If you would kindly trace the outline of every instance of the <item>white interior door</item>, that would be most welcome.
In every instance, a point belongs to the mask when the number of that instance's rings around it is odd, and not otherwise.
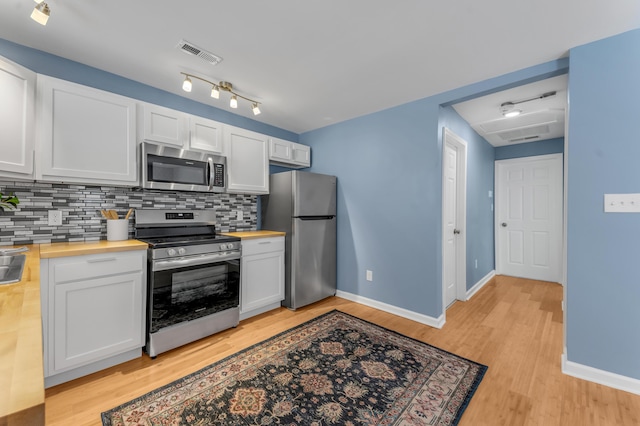
[[[465,228],[466,214],[466,142],[447,129],[444,129],[443,158],[443,303],[446,308],[457,299],[466,300],[466,240],[461,231]]]
[[[549,155],[496,161],[496,227],[496,254],[497,272],[501,274],[546,281],[561,282],[562,272],[562,213],[563,209],[562,178],[562,154]]]

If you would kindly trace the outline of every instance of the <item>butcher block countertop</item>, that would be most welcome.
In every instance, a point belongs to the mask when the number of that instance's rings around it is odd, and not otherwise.
[[[0,425],[44,425],[45,414],[45,404],[40,287],[40,259],[131,250],[142,250],[147,248],[147,244],[134,240],[113,241],[59,243],[27,245],[26,260],[21,281],[17,283],[0,285]]]
[[[0,425],[44,425],[44,386],[42,332],[40,297],[40,262],[38,245],[28,245],[29,251],[25,252],[26,260],[21,281],[17,283],[0,285]]]
[[[260,230],[256,231],[251,231],[231,232],[223,233],[223,235],[238,237],[242,239],[246,239],[265,238],[272,237],[285,236],[286,234],[285,232],[264,230]]]
[[[113,241],[102,241],[92,242],[68,242],[44,244],[40,244],[40,258],[52,258],[73,256],[113,252],[117,252],[133,250],[143,250],[147,248],[148,244],[135,240]]]

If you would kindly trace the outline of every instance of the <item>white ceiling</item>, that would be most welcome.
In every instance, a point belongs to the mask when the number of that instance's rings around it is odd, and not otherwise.
[[[262,113],[255,120],[300,133],[563,57],[573,47],[640,27],[640,2],[636,0],[540,0],[536,1],[476,0],[441,1],[401,0],[327,0],[314,2],[295,0],[188,0],[49,0],[51,18],[45,27],[28,18],[35,4],[32,0],[1,0],[0,5],[0,38],[45,51],[229,111],[228,98],[210,99],[208,85],[195,81],[191,94],[182,92],[180,71],[190,72],[213,81],[229,80],[240,93],[262,102]],[[179,51],[176,46],[181,38],[224,58],[216,67]],[[253,118],[248,105],[241,101],[236,113]]]
[[[496,147],[513,144],[540,141],[564,136],[565,124],[565,115],[567,107],[567,91],[568,81],[567,74],[555,77],[466,101],[453,106],[460,116],[475,130],[491,144]],[[521,115],[505,119],[500,110],[500,106],[505,102],[520,103],[516,104],[516,108],[522,111]],[[556,91],[555,95],[538,99],[541,95]]]

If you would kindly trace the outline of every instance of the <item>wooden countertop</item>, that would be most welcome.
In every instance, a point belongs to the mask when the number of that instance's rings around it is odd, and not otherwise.
[[[147,249],[148,245],[140,241],[135,240],[113,241],[102,241],[92,242],[66,242],[58,243],[40,244],[40,258],[53,258],[112,252],[117,252],[133,250],[142,250]]]
[[[0,425],[44,425],[44,404],[45,398],[44,385],[40,288],[40,262],[38,245],[28,245],[29,250],[26,255],[22,281],[12,284],[0,285]]]
[[[134,240],[118,241],[78,242],[27,245],[26,259],[22,279],[19,283],[0,285],[0,425],[44,425],[45,413],[45,404],[40,287],[40,259],[131,250],[143,250],[147,248],[147,244]]]
[[[286,234],[285,232],[264,230],[259,230],[257,231],[249,231],[233,232],[221,233],[224,235],[236,237],[243,239],[268,238],[269,237],[285,236]]]

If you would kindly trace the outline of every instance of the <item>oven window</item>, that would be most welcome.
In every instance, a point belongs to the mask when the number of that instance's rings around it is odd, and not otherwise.
[[[209,315],[239,306],[239,283],[240,276],[239,261],[235,260],[212,265],[196,266],[152,273],[152,303],[149,329],[151,333],[156,332],[163,328]]]

